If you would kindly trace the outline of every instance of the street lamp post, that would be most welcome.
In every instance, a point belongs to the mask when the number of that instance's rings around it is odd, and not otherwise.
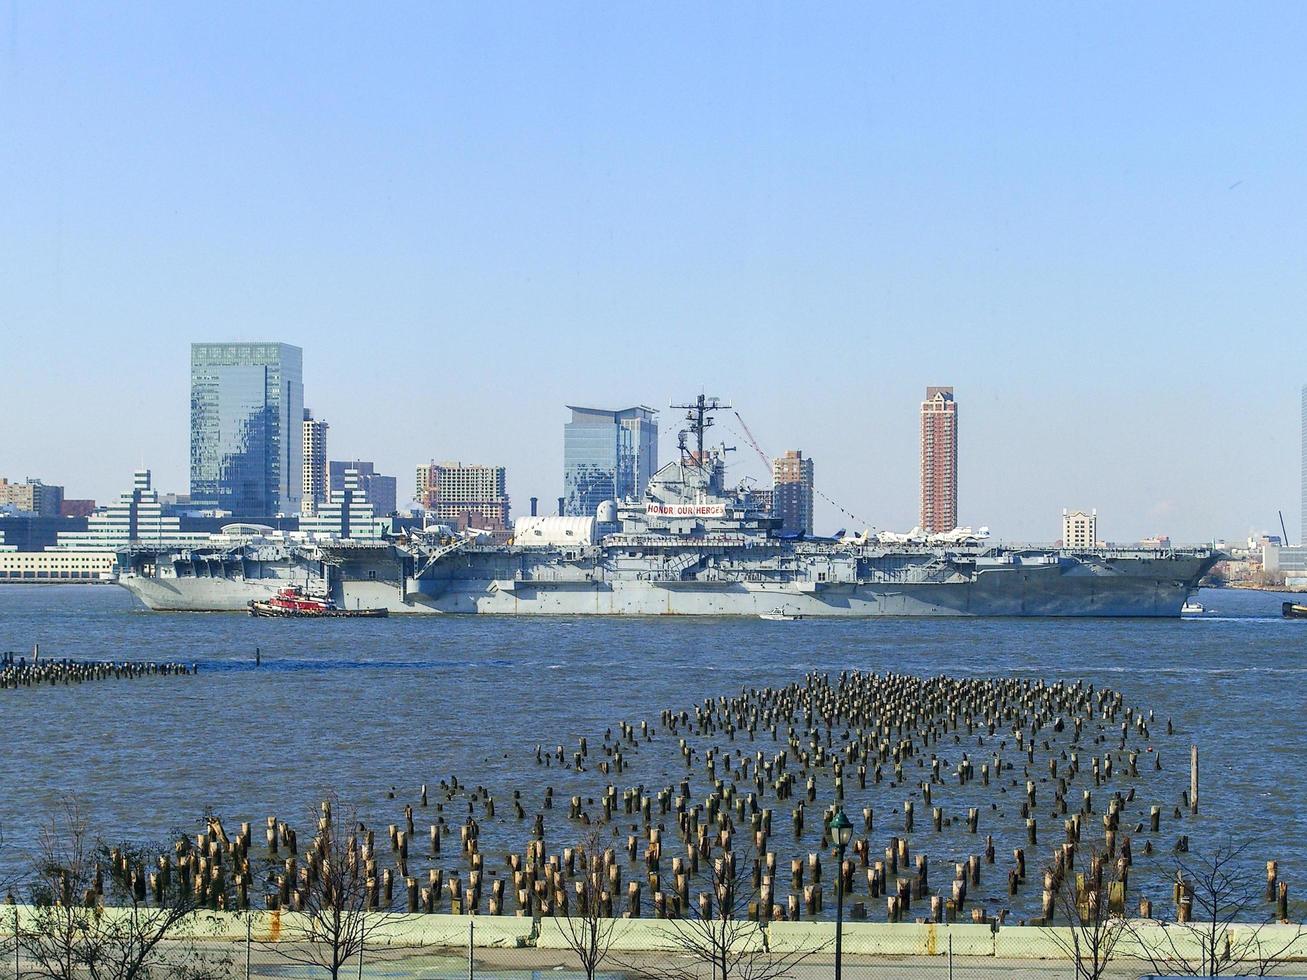
[[[841,980],[842,956],[842,933],[844,886],[844,873],[843,866],[846,849],[852,838],[852,826],[841,807],[831,819],[829,826],[832,840],[836,844],[838,855],[837,874],[837,911],[835,941],[835,980]]]

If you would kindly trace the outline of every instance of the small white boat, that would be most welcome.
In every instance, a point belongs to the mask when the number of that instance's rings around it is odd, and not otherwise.
[[[1202,615],[1205,611],[1204,606],[1200,603],[1193,601],[1186,601],[1182,607],[1181,612],[1182,615]]]
[[[784,606],[773,610],[769,612],[760,614],[760,618],[764,620],[775,621],[797,621],[804,617],[800,614],[792,614],[785,611]]]

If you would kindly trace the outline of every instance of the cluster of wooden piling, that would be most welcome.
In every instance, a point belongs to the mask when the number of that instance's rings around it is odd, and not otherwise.
[[[357,825],[356,857],[370,908],[541,916],[593,911],[605,916],[681,917],[720,908],[723,884],[739,899],[739,914],[762,921],[831,917],[841,891],[851,919],[1002,922],[1016,905],[1029,921],[1051,921],[1057,913],[1053,897],[1066,879],[1081,875],[1081,901],[1102,901],[1123,910],[1135,859],[1188,848],[1188,836],[1162,842],[1164,805],[1146,797],[1150,780],[1162,767],[1157,738],[1174,729],[1110,688],[1016,678],[987,679],[845,672],[835,677],[815,673],[785,687],[751,688],[635,724],[621,721],[598,737],[534,748],[535,765],[566,785],[556,808],[553,783],[499,799],[484,785],[463,785],[456,777],[387,795],[402,804],[402,817],[384,828]],[[268,816],[265,847],[253,847],[248,822],[230,840],[217,819],[149,876],[177,872],[215,906],[302,909],[320,872],[323,825],[303,853],[292,825]],[[659,752],[684,772],[662,785],[622,784]],[[841,808],[854,823],[855,837],[840,861],[827,826]],[[1267,901],[1285,918],[1288,891],[1273,861],[1268,867]],[[1196,780],[1169,813],[1174,824],[1196,811]],[[1172,897],[1177,918],[1186,914],[1182,881]],[[485,836],[502,846],[520,842],[518,850],[485,850]],[[1103,869],[1114,870],[1104,891]]]
[[[177,839],[172,854],[158,854],[148,865],[141,855],[130,854],[118,846],[107,849],[108,869],[96,861],[84,891],[74,894],[77,884],[71,871],[65,868],[56,873],[52,882],[55,900],[66,906],[81,905],[91,909],[106,904],[106,872],[130,894],[120,896],[146,905],[159,905],[174,901],[178,892],[192,896],[199,906],[220,909],[233,904],[228,898],[230,883],[237,883],[244,908],[249,908],[244,889],[250,880],[250,866],[237,841],[228,841],[218,825],[218,837],[212,833],[197,835],[193,843],[185,838]],[[15,897],[11,892],[6,901],[13,904]]]
[[[11,690],[27,687],[66,685],[113,679],[130,679],[159,676],[183,676],[198,672],[198,665],[164,661],[90,661],[65,658],[57,659],[41,658],[37,648],[31,658],[10,652],[0,653],[0,690]]]

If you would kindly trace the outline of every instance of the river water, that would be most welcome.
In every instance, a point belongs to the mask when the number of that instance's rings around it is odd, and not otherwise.
[[[1166,819],[1156,847],[1166,853],[1181,832],[1199,849],[1229,838],[1250,843],[1250,867],[1273,857],[1298,895],[1307,889],[1307,623],[1282,620],[1276,594],[1220,590],[1199,595],[1210,612],[1200,620],[804,620],[409,617],[343,621],[278,621],[233,614],[152,614],[119,588],[100,586],[0,586],[0,649],[27,653],[39,642],[42,657],[179,660],[199,664],[199,675],[0,692],[0,821],[8,846],[0,862],[21,862],[43,820],[63,798],[75,794],[105,837],[153,842],[178,829],[193,831],[206,810],[223,815],[229,825],[275,814],[308,832],[311,809],[327,793],[337,794],[379,825],[398,822],[402,805],[416,800],[417,786],[456,776],[465,785],[484,784],[496,795],[503,818],[516,788],[532,814],[548,782],[559,799],[550,844],[561,847],[568,795],[596,797],[610,777],[536,765],[535,745],[564,746],[568,760],[581,735],[594,746],[620,721],[656,724],[662,708],[689,709],[706,698],[738,694],[742,687],[791,684],[810,671],[864,671],[1084,680],[1123,691],[1129,703],[1155,710],[1163,771],[1146,773],[1139,800],[1165,803]],[[663,736],[633,754],[629,772],[611,778],[619,789],[641,783],[656,790],[687,775],[673,737]],[[1189,743],[1198,744],[1202,766],[1201,816],[1175,824],[1170,813],[1188,782]],[[483,851],[521,847],[532,823],[502,819],[482,824]],[[981,829],[995,834],[1001,858],[1025,832],[1013,798]],[[882,785],[848,802],[852,812],[871,802],[879,815],[901,811],[905,790]],[[936,844],[937,862],[977,850],[974,840]],[[894,830],[878,818],[876,851]],[[699,772],[693,793],[701,798],[710,788]],[[950,813],[964,803],[940,789]],[[1000,875],[991,873],[986,886],[1000,892]],[[1175,724],[1175,737],[1164,738],[1166,717]]]

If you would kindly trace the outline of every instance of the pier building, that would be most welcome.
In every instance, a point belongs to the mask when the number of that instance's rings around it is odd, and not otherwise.
[[[114,579],[116,556],[114,551],[69,552],[63,551],[39,551],[35,552],[7,551],[0,546],[0,582],[46,583],[51,582],[108,582]]]

